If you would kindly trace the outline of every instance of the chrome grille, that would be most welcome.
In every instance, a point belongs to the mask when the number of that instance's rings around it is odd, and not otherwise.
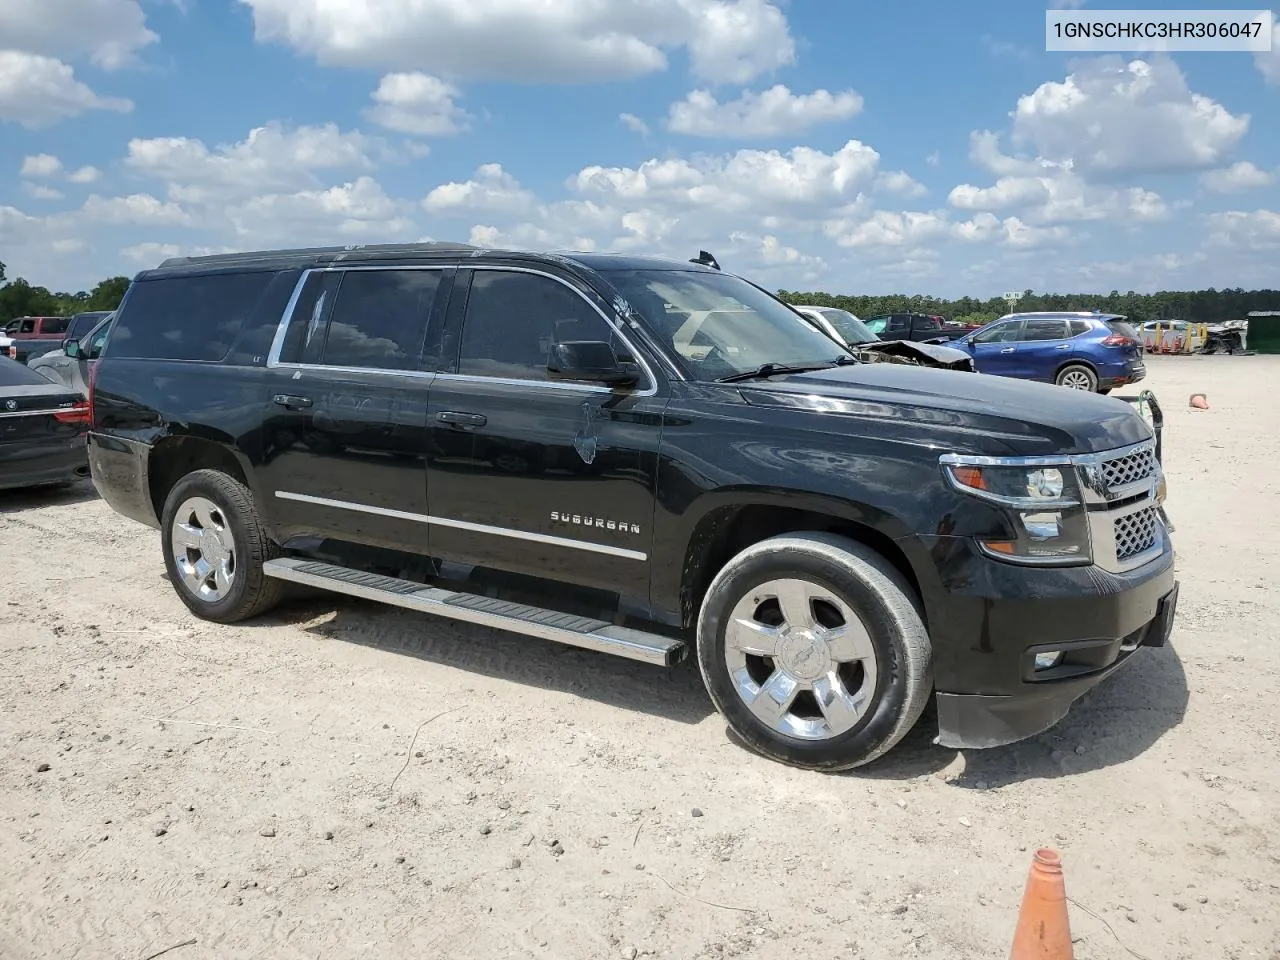
[[[1157,508],[1150,507],[1126,515],[1114,520],[1115,559],[1122,562],[1138,555],[1152,548],[1157,543],[1159,518]]]
[[[1104,479],[1108,489],[1116,489],[1142,480],[1154,474],[1157,469],[1154,446],[1147,446],[1126,455],[1110,460],[1103,461],[1101,467]]]

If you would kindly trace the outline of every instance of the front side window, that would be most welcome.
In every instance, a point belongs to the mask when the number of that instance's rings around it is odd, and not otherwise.
[[[693,379],[708,381],[752,371],[767,363],[787,365],[808,365],[830,363],[843,354],[838,345],[783,303],[740,278],[715,272],[660,270],[604,270],[604,275]]]
[[[1009,321],[989,328],[975,336],[973,342],[978,344],[1008,342],[1016,340],[1021,321]]]
[[[551,277],[531,273],[497,270],[476,270],[473,275],[461,337],[458,372],[464,375],[535,381],[548,380],[548,361],[553,343],[570,341],[614,341],[614,330],[579,293]]]
[[[909,331],[911,327],[911,319],[909,315],[894,315],[891,319],[888,328],[889,332],[894,333],[905,333]]]

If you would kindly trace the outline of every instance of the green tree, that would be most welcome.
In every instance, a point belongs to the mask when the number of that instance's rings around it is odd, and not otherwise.
[[[118,307],[130,283],[130,278],[123,276],[117,276],[99,282],[88,295],[87,301],[83,309],[87,311],[94,311],[113,310]]]

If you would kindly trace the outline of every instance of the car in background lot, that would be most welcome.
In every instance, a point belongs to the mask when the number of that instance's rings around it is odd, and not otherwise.
[[[902,340],[884,341],[852,313],[836,308],[807,305],[792,305],[794,309],[816,327],[839,344],[857,352],[861,358],[891,360],[925,366],[970,371],[974,370],[973,360],[966,352],[938,344]]]
[[[69,339],[78,339],[88,334],[100,320],[108,316],[111,311],[80,312],[69,318],[56,318],[60,323],[38,326],[39,334],[34,336],[23,335],[12,339],[4,350],[4,355],[21,363],[29,364],[36,358],[60,350]]]
[[[28,363],[28,367],[53,382],[58,382],[77,390],[84,396],[88,395],[89,372],[104,347],[115,312],[100,313],[82,315],[97,318],[98,322],[82,336],[72,336],[61,342],[61,349],[33,358]]]
[[[41,486],[66,485],[89,477],[86,439],[89,421],[89,403],[78,392],[62,384],[54,383],[13,360],[0,357],[0,490]]]
[[[951,322],[940,316],[906,312],[871,317],[864,325],[880,340],[907,340],[921,342],[943,343],[964,336],[968,329],[962,324]]]
[[[972,355],[979,373],[1052,383],[1078,390],[1107,393],[1113,388],[1139,382],[1146,376],[1140,337],[1123,315],[1076,312],[1007,314],[954,343]]]

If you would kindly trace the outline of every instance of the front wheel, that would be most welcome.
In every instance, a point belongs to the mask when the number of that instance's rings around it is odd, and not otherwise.
[[[932,686],[930,642],[912,590],[898,571],[879,554],[847,538],[824,533],[804,533],[774,537],[751,546],[731,559],[713,580],[701,608],[697,641],[699,668],[711,698],[734,733],[759,754],[796,766],[816,770],[848,769],[868,763],[891,749],[913,726],[925,708]]]
[[[255,616],[275,605],[283,595],[283,582],[264,575],[263,563],[279,555],[279,549],[270,539],[255,508],[251,492],[237,480],[217,470],[203,469],[187,474],[170,490],[162,514],[161,531],[166,567],[173,586],[187,607],[200,618],[229,624]]]
[[[1055,380],[1055,384],[1073,389],[1090,392],[1096,391],[1098,386],[1097,375],[1088,367],[1077,364],[1071,364],[1059,371]]]

